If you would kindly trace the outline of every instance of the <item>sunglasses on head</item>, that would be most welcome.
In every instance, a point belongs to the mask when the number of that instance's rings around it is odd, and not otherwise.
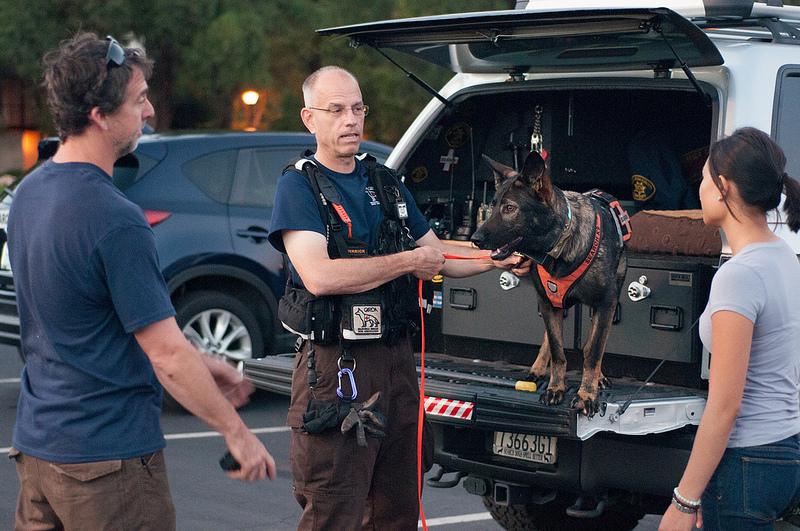
[[[107,68],[122,66],[125,61],[125,49],[112,37],[107,35],[106,39],[108,46],[105,58]]]

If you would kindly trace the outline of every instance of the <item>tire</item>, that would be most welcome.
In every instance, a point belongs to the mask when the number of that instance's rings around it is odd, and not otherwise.
[[[221,358],[241,371],[243,360],[252,358],[254,353],[261,356],[265,351],[265,340],[255,309],[235,296],[211,290],[190,292],[175,301],[176,320],[185,337],[202,353]],[[210,344],[214,335],[214,328],[222,315],[230,319],[227,326],[220,329],[219,337],[224,338],[226,327],[229,332],[241,325],[245,331],[245,336],[229,344],[230,350],[215,347]],[[164,410],[176,413],[184,413],[185,409],[168,393],[164,391],[162,405]],[[203,322],[206,318],[209,325],[207,330],[203,331]],[[205,339],[209,340],[209,344],[205,344]]]
[[[241,369],[242,362],[247,359],[263,356],[265,352],[265,337],[258,317],[256,308],[245,303],[247,299],[216,291],[198,291],[188,293],[175,302],[177,324],[190,342],[202,352],[222,359]]]
[[[571,517],[566,514],[566,509],[574,503],[576,497],[559,494],[554,501],[542,505],[532,504],[503,506],[499,505],[489,496],[483,496],[483,502],[496,522],[505,529],[513,531],[627,531],[635,528],[640,519],[644,517],[644,512],[629,504],[620,503],[608,508],[599,516],[595,518],[584,519]]]

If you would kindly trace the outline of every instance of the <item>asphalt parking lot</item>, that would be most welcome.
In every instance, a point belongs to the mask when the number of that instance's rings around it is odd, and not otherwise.
[[[249,404],[240,411],[248,426],[256,432],[275,458],[278,470],[277,480],[247,485],[225,477],[216,462],[225,450],[223,440],[194,417],[185,413],[171,411],[163,413],[162,424],[168,440],[166,455],[172,492],[177,514],[178,529],[187,531],[256,530],[288,531],[296,528],[299,508],[291,494],[291,476],[288,463],[289,432],[284,423],[289,400],[285,397],[258,391]],[[494,523],[478,497],[467,494],[460,486],[450,489],[426,489],[422,496],[429,529],[469,531],[500,529]],[[6,456],[10,445],[18,392],[21,364],[14,349],[0,345],[0,456]],[[13,529],[14,511],[18,482],[12,461],[0,458],[0,529]],[[657,529],[658,517],[649,514],[637,527],[636,531],[653,531]]]

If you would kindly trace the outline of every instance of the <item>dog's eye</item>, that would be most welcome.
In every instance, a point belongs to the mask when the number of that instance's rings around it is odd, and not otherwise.
[[[514,205],[510,204],[506,204],[502,206],[502,209],[503,213],[507,214],[511,214],[515,211],[517,207]]]

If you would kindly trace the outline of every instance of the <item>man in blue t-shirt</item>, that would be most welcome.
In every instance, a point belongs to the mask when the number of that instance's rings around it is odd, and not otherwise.
[[[417,488],[417,412],[419,392],[414,358],[407,333],[398,340],[349,341],[346,347],[306,340],[298,353],[293,378],[288,424],[292,427],[290,458],[294,480],[294,495],[303,510],[298,529],[416,529],[418,517]],[[304,104],[300,118],[318,142],[313,162],[341,196],[340,219],[349,242],[359,242],[346,247],[367,255],[359,258],[333,258],[328,254],[327,218],[323,219],[309,176],[299,170],[286,172],[278,181],[269,240],[280,251],[288,254],[296,282],[316,297],[363,293],[410,274],[425,281],[440,273],[452,276],[468,276],[499,267],[520,266],[518,256],[496,264],[489,260],[445,260],[445,252],[456,255],[488,258],[483,251],[441,243],[428,225],[405,186],[384,181],[382,187],[399,191],[394,204],[404,203],[405,225],[417,246],[412,249],[384,255],[376,242],[385,215],[379,198],[384,194],[370,182],[366,163],[357,155],[367,112],[357,80],[343,68],[329,66],[312,73],[303,84]],[[378,391],[381,397],[368,407],[385,415],[384,437],[359,437],[354,424],[344,421],[341,431],[334,415],[328,429],[314,433],[332,407],[337,408],[340,378],[344,379],[340,393],[346,390],[360,408]],[[358,314],[353,307],[338,308],[338,314],[352,310],[354,322]],[[338,370],[352,370],[352,387],[348,385],[349,374]],[[433,452],[429,445],[422,453]]]
[[[200,354],[181,334],[158,262],[152,232],[141,211],[114,186],[110,177],[116,159],[134,150],[146,120],[154,115],[146,84],[153,66],[141,50],[121,47],[111,36],[103,40],[90,33],[81,33],[45,56],[45,83],[49,103],[62,143],[56,155],[26,177],[15,193],[8,224],[8,244],[16,288],[25,363],[10,456],[15,459],[21,487],[16,512],[16,529],[175,529],[175,519],[162,452],[165,442],[160,423],[162,384],[175,399],[223,435],[229,450],[242,466],[229,477],[250,481],[275,477],[275,463],[261,442],[249,431],[234,409],[248,398],[247,386],[233,369]]]

